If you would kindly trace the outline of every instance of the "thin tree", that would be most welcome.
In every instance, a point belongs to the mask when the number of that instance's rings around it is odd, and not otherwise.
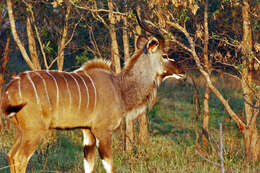
[[[114,11],[113,6],[113,2],[112,0],[108,0],[108,4],[109,14],[109,31],[111,39],[111,54],[112,64],[114,69],[116,73],[119,73],[121,70],[120,61],[119,48],[117,40],[116,30],[115,28],[116,20],[113,11]]]
[[[72,40],[70,39],[66,41],[68,30],[68,21],[70,14],[71,8],[71,4],[67,0],[65,1],[66,7],[65,24],[63,29],[61,38],[58,45],[58,54],[56,58],[49,64],[48,65],[46,54],[44,50],[44,47],[40,36],[38,28],[35,23],[35,19],[32,4],[29,3],[25,1],[23,1],[27,8],[29,13],[27,16],[26,23],[27,34],[28,40],[28,44],[30,56],[29,56],[24,45],[20,39],[18,33],[16,29],[14,14],[13,13],[12,0],[6,0],[7,5],[10,24],[11,29],[13,37],[22,55],[22,56],[31,70],[38,70],[42,69],[42,66],[40,65],[40,61],[37,50],[37,46],[35,38],[35,34],[36,32],[36,37],[39,43],[40,48],[42,55],[44,63],[44,67],[49,70],[56,61],[57,61],[57,65],[59,70],[63,70],[64,60],[64,49],[67,44]]]
[[[209,103],[210,93],[210,89],[207,83],[205,85],[205,90],[203,102],[203,111],[202,136],[202,145],[206,150],[208,147],[208,142],[209,129],[209,118],[210,110]],[[208,54],[209,35],[208,26],[208,0],[205,0],[204,3],[204,41],[203,45],[204,45],[203,49],[204,67],[205,71],[210,75],[210,64]]]

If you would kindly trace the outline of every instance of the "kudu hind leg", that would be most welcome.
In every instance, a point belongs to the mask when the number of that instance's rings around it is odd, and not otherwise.
[[[89,129],[83,129],[82,132],[83,132],[83,136],[84,154],[84,169],[85,173],[89,173],[93,172],[94,168],[95,156],[95,138],[92,133]]]
[[[10,173],[25,173],[26,171],[27,164],[30,158],[36,149],[41,139],[45,133],[46,132],[40,131],[38,130],[40,129],[30,129],[30,131],[24,131],[21,136],[20,139],[20,140],[16,147],[15,151],[13,150],[10,151],[9,160],[13,161],[11,166]]]
[[[102,163],[107,173],[113,173],[113,159],[112,155],[111,142],[112,132],[109,133],[108,130],[106,131],[98,132],[94,133],[96,138],[96,143],[99,153],[101,160],[102,158]]]

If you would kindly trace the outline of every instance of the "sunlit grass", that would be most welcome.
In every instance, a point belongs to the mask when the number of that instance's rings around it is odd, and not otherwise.
[[[210,103],[211,109],[210,118],[210,152],[206,152],[199,147],[195,147],[195,137],[194,124],[195,118],[193,114],[193,87],[191,83],[177,82],[167,82],[161,86],[158,95],[158,101],[152,110],[148,111],[150,137],[146,143],[140,145],[136,140],[134,143],[134,150],[131,154],[123,151],[123,145],[119,131],[115,131],[113,135],[113,151],[115,172],[126,173],[203,173],[214,173],[220,172],[219,161],[219,123],[223,123],[224,164],[226,172],[242,172],[255,173],[260,172],[259,163],[246,163],[242,136],[235,124],[229,117],[215,96],[211,93]],[[51,171],[58,172],[66,172],[70,173],[83,172],[83,157],[82,136],[79,129],[74,131],[58,131],[51,134],[43,141],[33,156],[28,165],[28,172],[34,172],[34,173]],[[0,169],[8,164],[6,153],[7,154],[13,142],[15,135],[15,131],[12,126],[0,132]],[[233,109],[238,112],[243,112],[241,93],[239,95],[237,90],[227,89],[223,86],[222,91],[224,91],[225,97],[230,97],[230,103]],[[95,173],[105,173],[105,171],[96,151],[96,158]],[[200,102],[202,106],[204,89],[199,86]],[[199,128],[201,133],[201,121],[202,117],[199,117]],[[5,169],[0,172],[7,173],[9,169]]]

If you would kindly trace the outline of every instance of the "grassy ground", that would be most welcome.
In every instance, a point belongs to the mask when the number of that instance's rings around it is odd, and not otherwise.
[[[190,83],[178,82],[180,83],[171,82],[167,82],[160,87],[158,101],[153,109],[148,112],[150,137],[147,143],[139,145],[136,141],[134,152],[130,154],[123,152],[123,144],[119,132],[114,132],[113,137],[113,144],[115,172],[126,173],[130,172],[139,173],[195,173],[222,172],[218,164],[220,163],[219,150],[219,123],[223,123],[224,164],[226,172],[244,172],[253,173],[260,172],[260,163],[249,163],[245,161],[245,157],[242,137],[235,123],[229,117],[221,104],[212,93],[210,101],[211,110],[210,115],[210,152],[208,153],[195,146],[195,135],[194,124],[195,118],[192,112],[193,108],[193,87]],[[28,172],[32,172],[36,173],[41,172],[83,172],[83,159],[82,136],[80,131],[77,130],[73,131],[58,131],[48,137],[40,146],[33,156],[28,166]],[[7,173],[9,169],[1,169],[8,165],[6,153],[8,152],[12,144],[15,133],[12,127],[0,131],[0,172]],[[223,82],[220,86],[222,86],[221,90],[236,112],[242,112],[243,108],[242,99],[238,91],[232,88],[228,90]],[[105,173],[97,153],[96,154],[96,173]],[[200,96],[200,102],[202,103],[203,88],[199,86]],[[200,116],[199,125],[200,126],[201,117]]]

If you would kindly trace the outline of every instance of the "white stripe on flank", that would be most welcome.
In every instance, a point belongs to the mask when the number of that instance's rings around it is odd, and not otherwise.
[[[94,89],[95,100],[94,105],[94,110],[96,106],[96,96],[97,98],[96,88],[92,79],[84,70],[84,73],[90,80]]]
[[[57,108],[59,104],[59,89],[58,84],[55,77],[47,70],[46,69],[46,73],[54,80],[56,87],[57,91],[57,95],[56,98],[57,96],[56,103]]]
[[[80,87],[77,80],[71,73],[67,72],[64,72],[70,75],[74,80],[76,83],[78,91],[79,97],[78,110],[79,111],[80,111],[81,103],[81,94]]]
[[[30,76],[30,72],[26,72],[28,78],[33,87],[36,98],[37,104],[39,104],[40,103],[38,94],[36,88],[36,87],[33,81]]]
[[[99,145],[99,140],[100,139],[96,138],[96,146],[98,149]]]
[[[66,84],[67,89],[69,96],[69,110],[71,110],[72,101],[72,97],[71,93],[68,82],[65,76],[63,75],[65,74],[61,75],[63,78]]]
[[[18,79],[18,93],[21,101],[22,98],[21,87],[20,81],[22,80]]]
[[[80,78],[83,82],[87,93],[88,98],[87,107],[88,109],[89,103],[89,93],[87,85],[84,79],[80,74],[76,73],[75,72],[76,75],[80,77]]]
[[[46,94],[48,103],[49,103],[50,107],[52,107],[51,104],[50,99],[47,88],[46,81],[45,80],[39,72],[35,71],[33,72],[42,79],[44,85],[44,89]]]

